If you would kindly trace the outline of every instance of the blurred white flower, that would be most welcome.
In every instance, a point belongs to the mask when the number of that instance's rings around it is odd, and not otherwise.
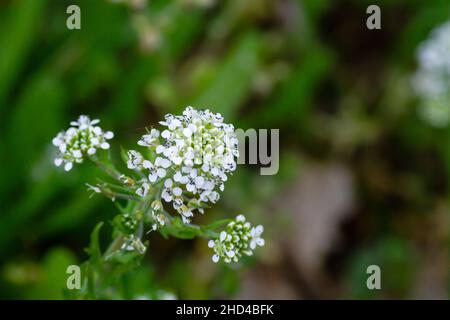
[[[413,87],[422,101],[420,113],[424,120],[437,127],[444,127],[449,123],[450,119],[450,20],[442,25],[433,30],[429,38],[422,43],[417,52],[418,66],[418,70],[413,78]]]
[[[157,294],[159,300],[177,300],[177,296],[173,293],[171,292],[159,290]]]
[[[265,242],[261,237],[263,230],[263,226],[252,227],[250,223],[246,221],[245,217],[242,215],[238,215],[236,219],[228,224],[226,229],[220,233],[217,239],[208,241],[208,246],[214,250],[214,253],[212,257],[213,262],[217,263],[222,259],[225,263],[238,262],[243,255],[251,256],[253,254],[253,250],[258,246],[264,246]]]
[[[134,150],[129,150],[128,153],[128,158],[127,167],[130,169],[141,169],[143,164],[144,160],[143,156],[138,152]]]
[[[98,149],[109,149],[110,145],[107,141],[113,138],[114,136],[113,132],[109,131],[104,132],[97,124],[100,122],[98,119],[90,120],[89,116],[81,115],[78,120],[70,123],[71,126],[68,130],[60,132],[52,141],[53,145],[58,148],[58,154],[53,163],[57,166],[64,165],[65,172],[72,169],[74,163],[82,163],[85,157],[94,155]]]

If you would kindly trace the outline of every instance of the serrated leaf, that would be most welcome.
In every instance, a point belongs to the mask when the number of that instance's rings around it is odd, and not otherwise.
[[[86,251],[87,251],[90,256],[90,261],[95,265],[100,265],[102,260],[102,254],[99,241],[99,236],[100,230],[102,227],[104,223],[103,222],[99,222],[95,227],[91,234],[90,239],[90,244]]]

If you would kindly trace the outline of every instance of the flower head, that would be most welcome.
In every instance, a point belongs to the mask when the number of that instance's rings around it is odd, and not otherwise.
[[[431,36],[420,45],[417,56],[418,60],[419,68],[413,79],[413,86],[422,101],[420,113],[424,120],[437,127],[442,127],[447,125],[450,121],[450,20],[432,31]]]
[[[228,224],[226,229],[220,233],[217,239],[209,241],[208,246],[214,250],[214,253],[212,257],[213,262],[217,263],[221,258],[225,263],[238,262],[243,255],[251,256],[253,254],[253,250],[258,246],[264,246],[265,242],[261,237],[263,230],[263,226],[259,225],[256,227],[252,227],[250,223],[246,221],[245,217],[242,215],[238,215],[236,219]]]
[[[153,184],[162,183],[163,187],[161,196],[166,202],[170,202],[181,215],[184,222],[188,223],[193,214],[192,210],[201,210],[202,205],[209,202],[214,203],[220,198],[219,192],[224,190],[224,182],[228,179],[227,175],[233,172],[236,168],[236,159],[238,155],[237,140],[233,125],[224,123],[222,115],[206,110],[197,110],[187,106],[182,115],[176,116],[168,113],[160,124],[166,128],[161,132],[154,128],[138,141],[138,145],[149,148],[156,160],[152,161],[144,159],[141,154],[133,150],[129,150],[129,168],[144,171],[147,176],[147,182]],[[195,207],[189,205],[195,202]]]
[[[53,145],[58,148],[58,154],[53,163],[57,166],[64,165],[64,169],[68,172],[72,168],[74,163],[79,163],[83,162],[84,157],[94,155],[98,149],[109,149],[110,145],[107,141],[113,138],[114,134],[110,131],[105,132],[97,125],[100,121],[98,119],[92,120],[87,116],[81,115],[77,121],[70,122],[71,126],[68,130],[60,132],[52,141]]]

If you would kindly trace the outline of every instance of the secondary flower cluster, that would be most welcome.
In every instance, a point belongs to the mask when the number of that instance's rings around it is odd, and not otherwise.
[[[185,223],[189,223],[195,209],[202,213],[205,202],[215,203],[220,197],[219,192],[224,190],[224,183],[227,179],[227,175],[236,169],[236,159],[238,155],[237,140],[233,125],[224,123],[222,115],[213,113],[208,110],[196,110],[188,106],[180,117],[171,114],[165,115],[165,121],[160,122],[165,128],[161,133],[158,129],[153,129],[138,141],[138,145],[148,148],[153,156],[153,161],[144,158],[142,154],[134,150],[128,150],[128,168],[142,171],[146,173],[147,178],[136,191],[139,196],[146,196],[151,185],[157,184],[163,180],[162,199],[172,204],[175,210],[180,213]]]
[[[99,148],[104,149],[109,149],[110,146],[107,140],[112,139],[114,135],[113,132],[109,131],[104,132],[97,124],[101,121],[97,119],[92,120],[87,116],[81,115],[78,120],[71,122],[71,126],[68,130],[60,132],[52,141],[53,145],[57,147],[59,152],[57,156],[54,160],[54,165],[59,166],[64,165],[65,172],[72,169],[74,163],[81,163],[86,155],[94,155]]]
[[[217,239],[209,241],[208,246],[214,250],[214,253],[212,257],[213,262],[217,263],[221,258],[225,263],[238,262],[243,255],[251,256],[253,254],[253,250],[258,246],[264,246],[265,242],[261,237],[263,230],[263,226],[259,225],[256,227],[252,227],[250,223],[246,221],[245,217],[242,215],[238,215],[236,219],[228,224],[226,230],[222,231]]]
[[[413,79],[413,86],[422,100],[422,105],[420,110],[424,120],[435,126],[440,127],[446,126],[450,121],[450,54],[450,20],[442,25],[433,30],[430,37],[420,45],[418,52],[418,59],[419,69]]]

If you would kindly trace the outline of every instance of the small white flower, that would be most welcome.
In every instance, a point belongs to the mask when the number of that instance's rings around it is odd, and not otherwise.
[[[155,129],[151,129],[150,133],[142,136],[140,140],[138,141],[138,145],[145,146],[149,147],[150,146],[157,141],[160,135],[159,131]]]
[[[54,161],[55,166],[60,166],[64,164],[64,170],[69,172],[72,168],[74,163],[82,163],[85,156],[91,156],[95,154],[98,148],[105,149],[109,149],[110,145],[106,140],[112,139],[114,135],[111,131],[104,132],[99,126],[95,126],[101,121],[97,119],[91,121],[89,117],[83,115],[76,121],[72,121],[70,128],[57,134],[57,135],[52,141],[53,145],[58,148],[59,153]]]
[[[151,183],[157,182],[156,181],[160,178],[164,178],[166,175],[166,171],[163,167],[158,167],[161,163],[157,161],[155,161],[155,165],[150,162],[151,161],[145,160],[144,159],[142,166],[149,171],[148,178]]]
[[[181,188],[177,187],[174,187],[174,184],[172,180],[171,179],[167,179],[164,183],[164,188],[162,193],[162,197],[166,202],[170,202],[176,197],[177,197],[181,196],[182,192]]]
[[[436,127],[446,127],[450,121],[450,57],[449,53],[450,49],[450,21],[447,22],[433,30],[429,38],[422,43],[417,51],[418,69],[412,80],[413,87],[421,100],[419,114],[427,122]]]
[[[262,234],[264,230],[263,226],[260,225],[256,227],[251,229],[250,231],[251,239],[250,243],[250,247],[253,251],[257,246],[264,246],[265,242],[264,239],[261,238],[261,234]]]
[[[144,159],[142,155],[138,152],[134,150],[129,150],[128,153],[128,157],[129,159],[127,163],[127,167],[130,169],[139,169],[141,168],[144,161]]]

